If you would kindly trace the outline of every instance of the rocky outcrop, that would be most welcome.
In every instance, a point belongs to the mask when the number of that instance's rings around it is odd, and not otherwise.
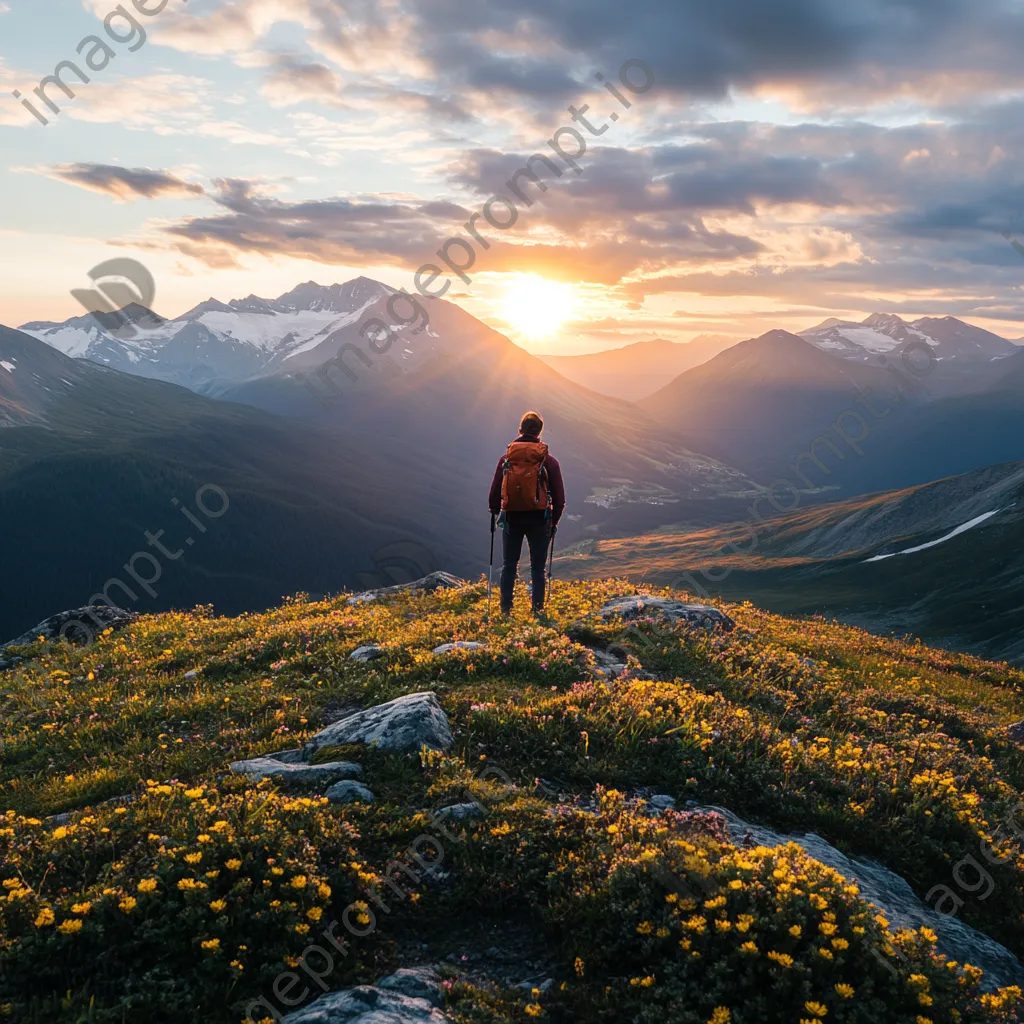
[[[707,806],[701,810],[715,812],[725,819],[731,841],[737,845],[760,845],[772,847],[792,842],[804,849],[811,857],[831,867],[848,879],[856,880],[863,898],[877,906],[889,920],[893,929],[928,927],[938,935],[937,949],[944,955],[961,963],[969,963],[984,969],[983,989],[990,990],[1000,986],[1024,984],[1024,968],[1013,954],[1001,944],[950,915],[939,913],[921,900],[901,876],[872,861],[848,857],[815,834],[793,835],[780,834],[766,827],[750,824],[726,809]]]
[[[642,594],[617,598],[605,604],[598,613],[602,619],[620,618],[627,620],[642,618],[657,618],[674,622],[683,622],[694,627],[711,631],[715,629],[730,631],[736,627],[732,618],[715,607],[701,604],[690,604],[668,598]]]
[[[400,697],[381,705],[350,715],[319,732],[306,745],[304,749],[307,760],[322,747],[356,743],[371,744],[383,750],[395,752],[418,751],[424,746],[437,750],[447,750],[454,742],[448,719],[433,691],[425,691]]]
[[[325,794],[330,803],[335,804],[361,803],[370,804],[374,802],[374,797],[372,791],[364,785],[358,782],[347,780],[332,785]]]
[[[439,571],[407,584],[401,584],[367,591],[353,595],[347,599],[347,604],[352,605],[375,601],[381,598],[397,594],[410,592],[417,593],[431,593],[439,589],[453,589],[466,585],[466,581],[447,572]]]
[[[1007,726],[1007,734],[1010,740],[1016,743],[1020,743],[1024,742],[1024,720],[1022,720]]]
[[[0,646],[0,669],[9,668],[14,659],[5,659],[4,655],[8,648],[27,646],[38,641],[40,637],[48,641],[65,638],[74,643],[92,643],[98,635],[108,628],[119,629],[137,620],[138,614],[116,606],[96,605],[65,611],[47,618],[19,637]]]
[[[280,783],[309,786],[326,786],[344,779],[356,778],[362,776],[362,769],[360,765],[350,762],[331,762],[314,765],[298,762],[283,762],[271,756],[231,763],[231,770],[238,774],[243,774],[254,780],[268,778]]]
[[[438,1009],[444,1004],[444,991],[436,973],[428,969],[402,969],[383,979],[374,986],[360,986],[323,995],[306,1007],[283,1018],[283,1024],[447,1024],[448,1018]]]

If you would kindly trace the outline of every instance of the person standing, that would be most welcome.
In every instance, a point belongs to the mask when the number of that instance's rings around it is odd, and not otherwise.
[[[521,419],[519,434],[498,461],[489,492],[489,509],[502,529],[502,567],[500,579],[500,605],[503,616],[510,614],[524,538],[529,546],[532,583],[532,603],[534,614],[542,611],[545,599],[545,564],[549,544],[565,507],[565,492],[559,463],[540,439],[544,426],[541,416],[536,411],[528,411]]]

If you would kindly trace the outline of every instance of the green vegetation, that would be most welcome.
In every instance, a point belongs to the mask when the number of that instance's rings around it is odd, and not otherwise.
[[[979,970],[938,957],[928,929],[895,933],[850,884],[794,847],[736,849],[702,817],[679,812],[648,819],[621,795],[639,785],[721,806],[782,829],[815,831],[850,853],[870,855],[904,876],[922,897],[935,885],[953,886],[953,866],[985,841],[1007,861],[991,870],[998,896],[965,900],[960,917],[1022,954],[1024,855],[1000,831],[1024,787],[1024,759],[1004,728],[1024,715],[1024,672],[814,619],[795,623],[745,605],[728,607],[739,627],[726,636],[600,622],[595,610],[632,587],[615,580],[554,585],[550,627],[523,616],[487,626],[485,584],[356,606],[298,596],[272,612],[220,619],[208,608],[150,617],[83,650],[42,643],[20,651],[28,660],[0,678],[7,705],[0,789],[0,1006],[17,1020],[55,1022],[194,1019],[232,1024],[347,906],[366,924],[388,864],[430,828],[428,812],[476,794],[490,814],[457,826],[464,837],[445,846],[443,881],[412,884],[338,960],[331,987],[372,980],[401,961],[404,940],[438,938],[459,921],[524,922],[542,936],[557,971],[548,993],[494,992],[455,977],[449,1012],[461,1024],[529,1019],[753,1024],[789,1022],[931,1024],[1014,1021],[1017,990],[979,996]],[[396,755],[350,746],[330,753],[359,758],[377,802],[342,807],[225,773],[230,761],[300,745],[332,709],[367,706],[426,688],[437,692],[457,738],[448,753]],[[629,643],[651,679],[596,680],[584,644]],[[432,648],[451,639],[485,640],[489,648],[435,656]],[[385,646],[386,656],[365,665],[347,660],[352,649],[370,641]],[[510,793],[479,775],[496,765],[516,784]],[[44,816],[73,811],[59,828]],[[131,793],[131,803],[97,805]]]

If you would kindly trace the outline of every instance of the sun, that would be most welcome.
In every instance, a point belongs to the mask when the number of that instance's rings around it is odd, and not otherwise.
[[[572,285],[547,280],[535,275],[520,275],[507,284],[503,310],[504,317],[518,333],[532,340],[548,338],[557,333],[573,314],[576,306],[576,295]]]

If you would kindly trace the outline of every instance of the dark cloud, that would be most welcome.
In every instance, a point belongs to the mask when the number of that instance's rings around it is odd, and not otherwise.
[[[863,97],[875,98],[919,87],[930,94],[951,87],[960,93],[998,75],[1004,84],[1021,80],[1018,55],[1024,40],[1024,18],[1015,6],[998,0],[776,0],[648,0],[636,5],[613,0],[491,0],[470,4],[462,0],[405,0],[400,9],[415,19],[419,56],[429,61],[441,87],[516,95],[530,100],[569,101],[595,70],[613,75],[624,60],[637,57],[652,67],[662,93],[721,98],[737,87],[794,86],[808,90],[808,102],[815,102],[813,91],[832,86],[840,103]],[[511,43],[519,37],[531,42],[533,53],[524,57]],[[316,6],[322,13],[349,4],[331,0]]]
[[[130,201],[138,198],[191,197],[205,194],[204,188],[199,184],[187,181],[169,172],[146,169],[131,169],[110,165],[83,163],[76,163],[55,166],[46,170],[48,176],[89,190],[109,195],[123,201]]]

